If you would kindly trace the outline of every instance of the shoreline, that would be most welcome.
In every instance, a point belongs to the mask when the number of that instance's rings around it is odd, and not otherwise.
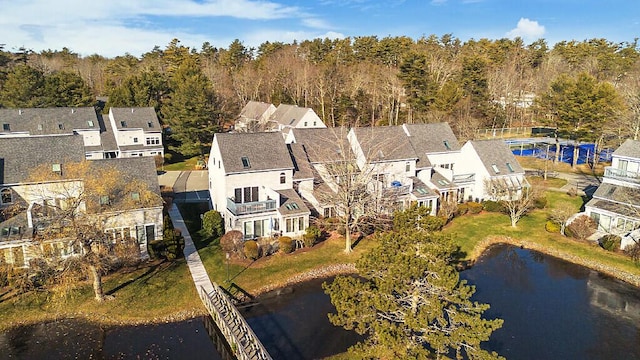
[[[499,244],[506,244],[532,250],[570,262],[604,274],[634,286],[640,288],[640,276],[623,271],[614,267],[595,262],[557,250],[544,247],[536,243],[525,240],[520,240],[504,236],[492,236],[486,238],[477,244],[463,268],[465,269],[473,266],[489,247]],[[82,313],[59,314],[33,321],[14,323],[0,330],[5,331],[16,327],[32,325],[36,323],[57,321],[63,319],[78,319],[109,327],[140,326],[185,321],[208,315],[204,306],[200,308],[184,309],[165,316],[142,320],[132,320],[108,318]],[[357,270],[354,263],[340,263],[315,268],[292,276],[282,281],[263,286],[252,292],[250,296],[254,298],[298,284],[311,280],[327,278],[340,275],[357,274]]]

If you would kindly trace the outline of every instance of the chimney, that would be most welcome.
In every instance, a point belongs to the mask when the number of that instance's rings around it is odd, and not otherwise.
[[[22,109],[19,109],[18,112],[19,115],[22,115]]]
[[[131,113],[134,113],[134,108],[131,108]]]
[[[71,108],[71,113],[74,114],[75,113],[75,109],[73,108]]]

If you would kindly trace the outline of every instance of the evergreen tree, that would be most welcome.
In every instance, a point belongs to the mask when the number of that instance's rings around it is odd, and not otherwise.
[[[59,71],[45,77],[44,84],[44,94],[43,105],[46,107],[77,107],[90,106],[95,103],[94,97],[91,90],[80,76],[74,73],[66,71]]]
[[[380,245],[362,256],[357,262],[358,277],[339,276],[330,284],[324,284],[325,290],[329,295],[338,313],[329,314],[330,322],[368,337],[348,350],[355,358],[370,359],[405,359],[450,358],[491,359],[500,358],[497,354],[481,349],[480,343],[488,340],[492,332],[502,326],[503,321],[499,319],[488,320],[481,317],[489,305],[471,301],[475,289],[459,278],[459,273],[452,264],[452,255],[456,249],[451,239],[440,234],[412,229],[409,231],[397,231],[379,235]]]
[[[176,70],[170,81],[171,89],[168,100],[161,110],[165,123],[170,126],[170,136],[179,143],[176,150],[186,156],[191,156],[203,154],[206,145],[210,144],[214,133],[220,129],[219,122],[215,107],[216,98],[210,81],[203,73],[194,57],[190,56],[184,60]]]
[[[19,64],[12,68],[7,77],[0,92],[0,101],[5,107],[14,108],[22,108],[39,107],[43,106],[44,78],[43,73],[27,65]]]

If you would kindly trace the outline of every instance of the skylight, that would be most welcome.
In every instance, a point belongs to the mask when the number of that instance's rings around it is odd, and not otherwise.
[[[496,173],[500,173],[500,172],[496,164],[492,164],[491,166],[494,172]]]
[[[508,163],[507,161],[506,165],[508,169],[510,172],[514,172],[514,170],[511,164],[512,163]]]
[[[10,124],[8,123],[4,123],[3,126],[3,130],[6,131],[10,131]]]
[[[444,140],[443,143],[445,147],[447,150],[451,150],[451,148],[449,142],[446,140]]]
[[[241,158],[242,164],[244,168],[249,168],[251,167],[250,162],[248,157],[245,156]]]
[[[127,126],[127,122],[123,120],[124,121],[120,121],[121,127],[126,128]]]
[[[94,127],[94,122],[92,120],[88,120],[87,122],[89,127]]]

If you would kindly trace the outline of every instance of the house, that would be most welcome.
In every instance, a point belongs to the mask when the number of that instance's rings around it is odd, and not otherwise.
[[[640,242],[640,141],[634,140],[626,140],[620,147],[613,152],[611,166],[606,167],[602,182],[593,195],[592,199],[585,205],[585,213],[596,222],[598,232],[618,235],[622,237],[621,249]]]
[[[214,136],[208,164],[209,174],[209,188],[212,205],[224,218],[226,231],[235,230],[241,231],[246,239],[283,235],[294,237],[302,236],[309,225],[310,210],[293,188],[294,174],[294,165],[288,148],[280,132],[264,132],[260,133],[218,133]]]
[[[500,189],[512,196],[520,196],[523,188],[529,187],[524,170],[520,165],[507,144],[502,140],[483,140],[481,141],[468,141],[461,149],[461,161],[458,162],[456,170],[468,174],[474,174],[473,183],[465,194],[469,199],[486,200],[505,200],[504,195],[499,195],[493,190]]]
[[[90,160],[107,158],[163,155],[162,130],[154,108],[111,108],[107,120],[92,107],[73,108],[69,107],[53,108],[0,109],[0,122],[3,126],[0,130],[0,138],[11,137],[46,136],[80,134],[84,142],[85,152],[85,157]]]
[[[119,151],[119,157],[154,156],[164,156],[162,137],[162,129],[155,111],[154,107],[143,107],[141,108],[110,108],[108,115],[109,122],[113,131]]]
[[[299,107],[296,105],[280,104],[269,118],[269,121],[273,123],[276,127],[275,130],[280,131],[286,136],[291,128],[326,128],[325,124],[311,108]]]
[[[56,250],[60,256],[69,256],[81,250],[77,248],[71,248],[64,236],[44,243],[34,243],[34,236],[49,230],[52,211],[64,211],[76,199],[83,199],[82,195],[87,179],[70,176],[73,165],[83,163],[85,159],[85,141],[81,135],[64,134],[51,136],[0,137],[0,259],[17,267],[28,266],[30,261],[46,246]],[[157,198],[140,206],[136,205],[135,193],[118,195],[118,197],[131,196],[133,205],[126,208],[101,207],[99,211],[84,201],[75,208],[94,220],[105,231],[113,234],[114,240],[129,237],[137,240],[141,258],[148,258],[147,245],[150,241],[162,239],[162,205],[154,161],[148,157],[131,159],[108,159],[96,160],[86,163],[90,169],[114,169],[124,176],[126,183],[141,182],[152,193],[157,194]],[[93,200],[101,204],[102,198]]]
[[[461,161],[461,147],[454,133],[447,123],[430,123],[428,124],[404,124],[403,128],[418,157],[416,164],[416,177],[438,194],[441,200],[462,202],[468,199],[466,194],[475,180],[473,174],[461,171],[456,164]]]
[[[273,104],[255,101],[249,101],[241,111],[239,116],[235,123],[234,129],[239,132],[253,132],[264,131],[274,127],[268,124],[271,115],[275,112],[276,108]]]

